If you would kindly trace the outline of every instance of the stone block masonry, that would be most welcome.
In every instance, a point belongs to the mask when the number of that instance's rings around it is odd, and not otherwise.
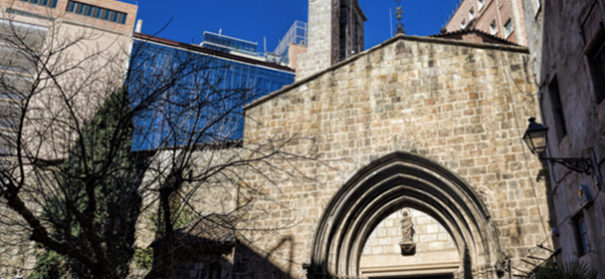
[[[527,151],[521,140],[527,117],[538,113],[528,61],[526,48],[460,42],[429,38],[399,36],[260,100],[246,108],[246,116],[256,121],[246,121],[244,145],[272,137],[301,137],[312,141],[294,141],[286,148],[294,152],[314,149],[321,160],[310,162],[283,162],[276,160],[275,164],[302,172],[308,179],[294,180],[265,189],[280,206],[275,206],[273,202],[255,204],[259,218],[250,218],[258,225],[285,228],[268,233],[249,232],[248,237],[260,251],[272,251],[266,255],[275,265],[291,272],[294,278],[305,278],[302,263],[308,263],[315,232],[324,211],[338,190],[360,169],[388,154],[401,151],[424,157],[448,169],[467,183],[486,206],[503,252],[512,257],[513,266],[518,266],[530,249],[540,243],[550,245],[544,184],[535,181],[541,166],[538,160]],[[278,245],[280,238],[289,237],[295,243],[286,248]],[[491,274],[478,272],[478,278],[491,278]],[[261,181],[261,177],[250,176],[250,182]],[[271,212],[271,216],[263,215],[265,211]]]

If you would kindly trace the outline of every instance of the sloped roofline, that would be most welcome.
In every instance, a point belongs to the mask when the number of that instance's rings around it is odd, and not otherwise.
[[[467,34],[475,34],[489,38],[498,41],[503,44],[506,44],[514,46],[520,46],[520,45],[510,41],[509,40],[498,37],[478,29],[472,28],[464,28],[466,29],[461,29],[449,32],[442,33],[428,36],[430,37],[439,38],[447,38],[447,37],[452,35]]]
[[[376,46],[340,62],[324,70],[318,72],[312,75],[260,98],[243,107],[244,111],[257,106],[282,94],[309,82],[321,76],[326,73],[340,68],[384,47],[400,40],[424,42],[469,47],[481,49],[490,49],[529,54],[529,49],[526,47],[503,44],[479,43],[457,40],[432,37],[416,36],[398,34],[391,38]]]

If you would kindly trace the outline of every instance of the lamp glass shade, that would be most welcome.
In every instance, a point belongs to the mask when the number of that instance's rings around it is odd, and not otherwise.
[[[523,137],[523,139],[532,153],[535,154],[539,154],[543,153],[546,149],[547,141],[547,130],[549,129],[540,124],[535,122],[535,118],[530,118],[530,123]]]

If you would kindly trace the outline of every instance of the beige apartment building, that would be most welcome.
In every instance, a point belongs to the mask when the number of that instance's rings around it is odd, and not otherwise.
[[[522,0],[463,0],[460,4],[448,23],[446,24],[445,29],[447,33],[467,29],[475,29],[497,37],[502,38],[519,45],[523,46],[527,46],[527,36],[525,30],[523,7]]]
[[[38,112],[34,115],[30,114],[25,118],[27,139],[31,149],[41,152],[49,159],[60,158],[72,139],[66,130],[71,122],[89,118],[110,92],[121,86],[126,72],[132,40],[131,35],[136,15],[137,6],[119,1],[107,0],[92,1],[52,0],[1,0],[0,31],[4,36],[0,43],[4,54],[1,60],[3,81],[8,85],[16,82],[23,86],[18,88],[4,87],[2,101],[4,105],[32,97],[31,107]],[[6,120],[3,128],[4,133],[9,133],[15,121]],[[56,94],[64,94],[71,102],[61,102],[61,98]],[[74,106],[73,114],[67,115],[67,106]]]
[[[0,0],[0,160],[2,168],[9,168],[16,149],[17,128],[23,120],[22,143],[21,149],[26,154],[31,154],[37,158],[51,160],[63,158],[75,137],[74,124],[90,118],[107,96],[121,86],[125,77],[132,40],[132,32],[137,10],[137,5],[111,0]],[[8,278],[14,275],[17,267],[25,269],[32,267],[35,257],[28,242],[18,238],[22,235],[12,230],[7,223],[11,212],[2,205],[0,211],[5,221],[0,229],[0,278]],[[22,121],[23,108],[26,112]]]

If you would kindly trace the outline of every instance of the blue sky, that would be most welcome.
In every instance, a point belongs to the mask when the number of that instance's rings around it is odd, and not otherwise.
[[[138,4],[139,8],[137,18],[144,20],[143,33],[150,34],[169,39],[187,43],[200,43],[202,31],[218,32],[222,28],[223,34],[259,43],[259,52],[263,47],[263,37],[267,39],[267,50],[272,51],[290,26],[296,20],[307,21],[307,10],[308,0],[157,0],[139,0]],[[401,0],[404,11],[403,22],[408,35],[425,35],[436,34],[448,19],[459,0]],[[368,19],[365,25],[365,41],[366,49],[383,42],[390,37],[389,14],[389,9],[393,10],[396,5],[395,0],[358,0]]]

